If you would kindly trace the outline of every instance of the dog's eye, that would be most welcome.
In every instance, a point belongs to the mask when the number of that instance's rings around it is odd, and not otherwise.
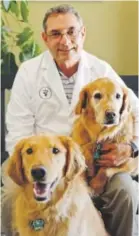
[[[119,99],[121,96],[118,92],[116,95],[116,99]]]
[[[53,149],[52,147],[52,152],[53,154],[57,154],[61,151],[57,148],[55,147]]]
[[[94,96],[95,99],[101,99],[102,97],[101,93],[96,93]]]
[[[26,151],[27,154],[32,154],[33,153],[33,149],[32,148],[28,148]]]

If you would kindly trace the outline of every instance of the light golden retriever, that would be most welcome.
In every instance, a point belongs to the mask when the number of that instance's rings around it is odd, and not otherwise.
[[[13,230],[16,230],[20,236],[85,236],[89,235],[94,236],[104,236],[108,235],[106,231],[102,220],[98,212],[95,208],[90,198],[87,186],[81,176],[86,167],[84,159],[79,150],[78,145],[73,142],[71,138],[66,137],[36,136],[32,136],[21,141],[16,145],[14,153],[9,159],[8,170],[8,174],[17,185],[18,190],[13,204]]]
[[[128,96],[128,91],[126,87],[119,84],[115,82],[108,78],[99,78],[85,86],[80,93],[79,100],[75,109],[75,114],[80,116],[76,120],[73,126],[72,137],[80,146],[86,159],[86,163],[88,167],[88,171],[87,178],[91,179],[89,184],[94,190],[98,194],[102,193],[109,177],[119,172],[127,172],[131,173],[137,169],[137,164],[135,159],[131,158],[125,163],[117,167],[113,168],[100,168],[96,170],[95,159],[99,158],[99,153],[101,148],[101,144],[105,141],[110,142],[123,143],[129,143],[133,138],[133,118],[131,113],[130,104]],[[96,147],[98,149],[96,152]]]

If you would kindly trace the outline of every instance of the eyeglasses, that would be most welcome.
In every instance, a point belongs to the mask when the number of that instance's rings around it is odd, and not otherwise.
[[[64,33],[60,32],[62,31],[56,30],[52,30],[52,32],[48,34],[46,33],[48,37],[50,37],[52,39],[56,40],[60,40],[64,34],[65,35],[69,37],[68,38],[72,39],[76,39],[78,36],[81,30],[81,29],[82,28],[78,29],[72,27],[70,28]]]

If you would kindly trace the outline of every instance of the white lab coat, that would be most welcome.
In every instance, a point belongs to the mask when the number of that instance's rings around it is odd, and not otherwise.
[[[20,67],[15,79],[12,90],[11,97],[8,107],[7,112],[6,121],[8,132],[6,139],[6,143],[8,152],[11,153],[16,142],[23,138],[34,134],[45,133],[60,134],[65,135],[69,135],[71,130],[72,124],[72,113],[77,102],[80,90],[85,85],[96,78],[105,76],[118,81],[123,84],[123,82],[110,66],[110,65],[94,56],[89,54],[84,51],[82,53],[78,71],[77,74],[71,105],[69,105],[63,87],[60,76],[53,59],[49,51],[45,51],[45,52],[38,56],[30,60],[23,63]],[[138,99],[130,89],[130,94],[133,106],[134,113],[138,113],[137,107]],[[136,127],[135,132],[137,136],[137,122],[135,122]],[[138,119],[136,114],[136,120]]]

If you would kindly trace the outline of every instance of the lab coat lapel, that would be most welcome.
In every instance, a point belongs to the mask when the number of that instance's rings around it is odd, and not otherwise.
[[[51,88],[60,100],[63,103],[68,106],[69,106],[69,104],[64,91],[63,85],[61,79],[61,78],[58,71],[54,61],[50,53],[48,51],[47,54],[44,55],[43,62],[43,75],[47,81],[47,82]],[[47,66],[46,64],[47,62]]]
[[[82,88],[91,81],[91,71],[89,66],[86,60],[86,58],[84,54],[84,53],[83,51],[81,58],[79,65],[79,66],[75,82],[75,84],[73,92],[72,99],[70,107],[70,113],[72,113],[74,109],[76,104],[77,104],[79,98],[79,94]]]

